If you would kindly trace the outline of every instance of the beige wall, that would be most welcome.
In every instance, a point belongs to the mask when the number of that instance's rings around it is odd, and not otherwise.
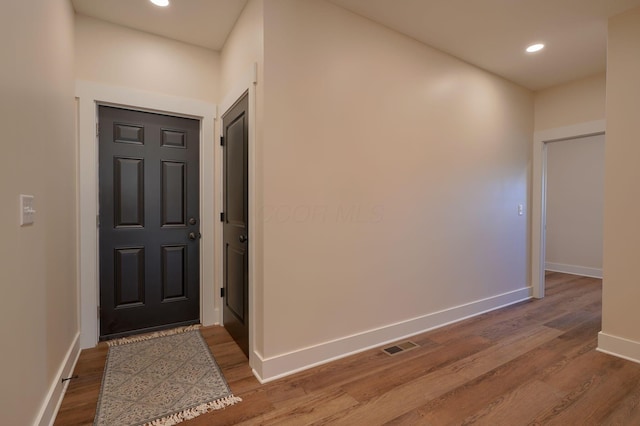
[[[228,37],[221,52],[220,73],[221,101],[238,81],[239,77],[244,75],[253,64],[262,65],[264,53],[263,29],[263,0],[249,0]],[[257,70],[262,73],[262,66]]]
[[[605,140],[604,135],[600,135],[549,143],[547,147],[546,257],[547,269],[569,272],[577,272],[595,274],[601,274],[602,264],[602,244],[604,189],[604,158]]]
[[[218,102],[219,92],[219,53],[210,50],[123,27],[77,14],[75,22],[76,78],[85,80],[165,94],[214,102]]]
[[[591,121],[605,119],[605,95],[606,77],[603,73],[540,91],[535,93],[535,131],[539,131],[578,124]]]
[[[265,100],[263,169],[264,213],[264,355],[270,357],[518,289],[527,286],[527,216],[517,216],[517,204],[526,203],[528,171],[533,130],[533,96],[528,91],[328,3],[319,1],[276,0],[265,3]]]
[[[76,248],[76,146],[74,126],[73,35],[73,13],[69,0],[35,0],[7,4],[0,16],[0,44],[4,59],[0,72],[0,120],[3,131],[0,173],[0,267],[3,294],[0,300],[0,338],[2,342],[0,402],[1,424],[26,425],[34,422],[51,386],[61,387],[57,373],[77,333]],[[20,227],[18,220],[18,200],[21,193],[35,195],[36,222],[31,226]]]
[[[607,91],[607,140],[605,158],[604,269],[603,298],[603,333],[631,340],[640,346],[640,311],[637,304],[640,299],[640,287],[638,283],[638,267],[640,232],[638,221],[640,217],[640,201],[637,190],[640,174],[638,163],[640,156],[640,146],[638,139],[640,132],[640,120],[638,116],[640,109],[640,55],[640,7],[609,20]],[[640,350],[636,349],[636,359],[640,359]]]

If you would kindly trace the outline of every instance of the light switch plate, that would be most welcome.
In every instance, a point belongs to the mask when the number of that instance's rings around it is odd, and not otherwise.
[[[21,194],[20,197],[20,225],[23,226],[33,224],[35,220],[34,196]]]

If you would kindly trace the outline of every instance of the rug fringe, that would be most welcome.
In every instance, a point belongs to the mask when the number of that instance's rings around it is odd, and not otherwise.
[[[139,342],[149,340],[154,338],[174,335],[183,333],[194,330],[197,330],[202,326],[199,324],[189,326],[179,327],[172,329],[166,330],[145,334],[120,338],[107,341],[106,342],[108,346],[118,346],[130,343]]]
[[[201,415],[212,411],[219,410],[243,401],[241,398],[230,395],[229,396],[182,411],[144,424],[144,426],[171,426],[197,417]]]

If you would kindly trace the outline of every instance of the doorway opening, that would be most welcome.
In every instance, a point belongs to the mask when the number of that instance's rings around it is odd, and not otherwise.
[[[546,207],[547,193],[547,166],[546,162],[547,144],[549,143],[605,134],[606,124],[604,120],[595,121],[534,133],[533,169],[532,192],[532,230],[531,259],[531,274],[532,296],[536,298],[544,298],[545,278],[546,240],[547,211]]]
[[[545,264],[545,270],[602,279],[604,184],[604,155],[605,141],[604,134],[590,136],[546,143],[546,177]]]
[[[198,100],[178,98],[167,95],[79,80],[76,84],[76,97],[78,101],[78,207],[79,228],[78,236],[79,244],[78,259],[79,289],[80,349],[93,348],[99,341],[99,318],[97,314],[99,295],[98,232],[97,226],[98,210],[98,105],[114,106],[119,108],[153,112],[180,117],[192,118],[200,121],[199,141],[214,141],[214,125],[217,112],[216,105]],[[206,182],[213,181],[214,171],[214,147],[212,143],[201,143],[200,148],[200,228],[203,236],[200,242],[200,259],[215,259],[214,227],[215,197],[213,191],[203,191],[202,188],[207,186]],[[204,325],[211,325],[219,321],[219,313],[216,304],[202,302],[215,300],[214,270],[212,262],[200,262],[200,322]]]

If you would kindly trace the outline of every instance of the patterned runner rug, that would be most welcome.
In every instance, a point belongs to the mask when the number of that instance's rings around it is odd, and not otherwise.
[[[107,425],[173,425],[211,411],[241,402],[240,398],[233,396],[205,341],[195,326],[155,333],[151,335],[120,339],[108,342],[109,348],[94,425],[98,426]]]

